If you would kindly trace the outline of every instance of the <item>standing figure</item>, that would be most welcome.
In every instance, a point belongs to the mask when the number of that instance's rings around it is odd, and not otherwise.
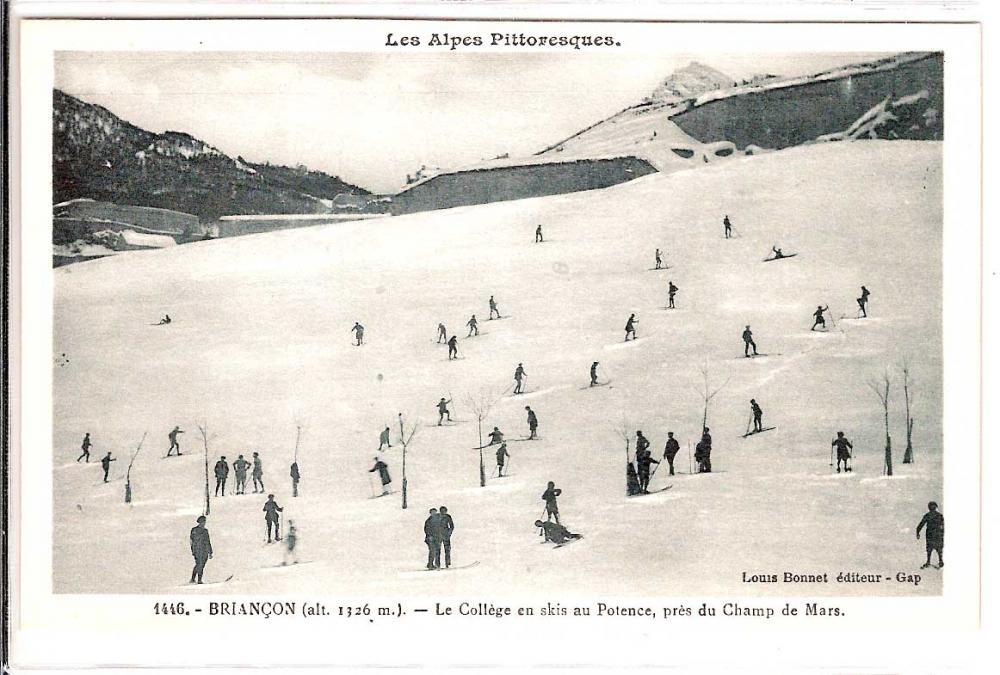
[[[176,455],[180,456],[181,454],[177,438],[178,434],[185,433],[176,425],[173,430],[167,434],[170,442],[167,455],[169,457],[172,451],[176,450]]]
[[[860,318],[867,318],[866,308],[870,292],[865,286],[861,286],[861,296],[857,300],[858,305],[861,316]]]
[[[449,350],[448,355],[448,360],[457,360],[457,336],[453,335],[447,342]]]
[[[527,375],[527,374],[523,367],[523,364],[519,363],[514,374],[515,383],[514,394],[518,394],[523,393],[523,380]]]
[[[355,332],[356,346],[361,346],[363,343],[364,331],[364,327],[358,322],[356,322],[350,331]]]
[[[82,441],[81,448],[82,452],[80,456],[76,460],[78,463],[81,459],[85,459],[87,464],[89,462],[91,441],[89,432],[86,432],[84,437]]]
[[[110,466],[110,462],[117,461],[111,457],[112,453],[109,450],[106,455],[102,458],[101,463],[103,470],[104,474],[103,478],[103,482],[108,483],[108,475]]]
[[[446,506],[439,507],[440,524],[441,542],[444,554],[446,568],[450,567],[451,563],[451,537],[454,531],[455,527],[454,521],[450,515]]]
[[[440,568],[441,543],[441,517],[436,508],[430,508],[429,514],[424,524],[424,540],[428,550],[428,556],[426,568],[432,570]]]
[[[675,309],[675,296],[679,288],[670,280],[668,287],[668,309]]]
[[[828,311],[828,307],[817,306],[817,310],[813,313],[814,319],[814,323],[812,327],[811,326],[811,331],[815,331],[819,327],[826,329],[826,324],[824,316],[824,312]]]
[[[657,270],[661,269],[662,265],[661,253],[659,248],[656,248],[655,253],[655,269]]]
[[[491,439],[489,445],[493,445],[499,443],[503,443],[504,439],[504,433],[495,426],[492,432],[488,434]]]
[[[267,543],[272,543],[272,525],[274,530],[274,540],[281,541],[279,526],[280,519],[278,514],[284,510],[274,500],[274,494],[269,494],[262,510],[264,511],[267,531]]]
[[[300,479],[300,474],[298,464],[294,459],[290,467],[290,476],[292,480],[293,493],[293,497],[298,497],[298,487]]]
[[[542,225],[538,224],[536,228],[535,235],[535,243],[544,242],[542,231]]]
[[[489,299],[490,315],[489,319],[492,320],[494,317],[494,313],[496,314],[496,318],[500,320],[501,316],[499,312],[493,295],[491,295]]]
[[[750,399],[750,404],[753,420],[753,429],[754,433],[762,431],[762,410],[758,403],[754,399]]]
[[[728,215],[725,215],[723,221],[725,238],[727,239],[731,238],[731,234],[732,226]]]
[[[675,475],[674,470],[674,459],[680,448],[678,441],[674,438],[672,430],[667,432],[668,438],[666,442],[664,450],[664,457],[668,462],[669,468],[669,472],[671,476]]]
[[[510,457],[509,453],[507,449],[506,443],[502,443],[496,452],[497,469],[498,477],[503,477],[503,471],[505,464],[505,460]]]
[[[546,488],[541,497],[545,502],[545,509],[548,522],[554,517],[557,524],[559,523],[559,511],[557,501],[557,497],[561,495],[561,489],[556,488],[553,481],[549,481]]]
[[[916,529],[916,537],[919,541],[921,530],[926,526],[925,540],[926,544],[926,561],[922,569],[931,566],[931,555],[933,551],[937,551],[938,559],[938,568],[943,567],[944,527],[944,517],[938,510],[937,502],[930,501],[928,505],[928,511],[923,517]]]
[[[637,321],[634,313],[632,313],[626,323],[625,328],[625,341],[629,341],[629,335],[631,334],[633,341],[635,338],[635,325],[634,325]]]
[[[648,488],[651,476],[650,475],[651,463],[659,464],[659,461],[652,458],[651,452],[647,448],[640,453],[637,449],[636,460],[639,485],[641,493],[648,494]]]
[[[197,518],[197,523],[190,533],[190,546],[194,561],[194,566],[191,574],[190,583],[195,583],[202,584],[204,569],[207,561],[213,557],[213,551],[209,533],[205,525],[207,518],[203,515]]]
[[[598,361],[594,361],[590,368],[590,386],[592,387],[598,385],[597,371]]]
[[[447,341],[447,334],[446,329],[443,323],[439,323],[437,330],[438,334],[438,338],[437,341],[439,344]]]
[[[245,494],[246,475],[248,469],[251,465],[247,462],[241,453],[233,464],[236,481],[236,495]]]
[[[225,486],[228,476],[230,468],[227,462],[225,456],[221,456],[221,457],[214,466],[214,474],[216,479],[215,496],[219,496],[220,488],[223,496],[225,496]]]
[[[451,400],[452,399],[447,400],[442,396],[436,406],[437,407],[439,414],[438,426],[441,426],[446,415],[448,421],[451,422],[450,412],[447,407]]]
[[[466,324],[469,328],[469,332],[467,336],[468,337],[479,334],[478,329],[478,323],[474,313]]]
[[[387,495],[389,492],[388,486],[391,482],[391,478],[389,474],[387,464],[382,461],[377,457],[375,457],[375,464],[372,469],[369,470],[369,473],[378,472],[381,482],[383,490],[382,495]]]
[[[527,421],[529,428],[529,440],[537,439],[537,431],[538,421],[535,413],[529,406],[525,406],[525,410],[527,411]]]
[[[756,345],[753,339],[753,335],[749,325],[746,325],[742,334],[742,338],[745,344],[745,357],[750,357],[750,351],[752,347],[754,357],[758,354]]]
[[[381,451],[385,445],[391,449],[390,437],[390,429],[387,425],[384,430],[380,434],[380,444],[378,450]]]
[[[290,519],[287,526],[285,539],[286,545],[286,549],[284,558],[282,562],[283,566],[288,564],[289,558],[293,564],[298,564],[297,555],[295,552],[295,548],[297,544],[297,528],[294,523],[294,521]]]
[[[254,493],[263,493],[265,489],[262,477],[262,462],[259,456],[258,452],[253,452],[252,456],[253,460],[252,476],[254,488]]]
[[[841,473],[841,462],[843,462],[845,472],[851,472],[852,468],[847,464],[851,458],[851,451],[854,447],[849,440],[844,436],[844,432],[838,430],[837,437],[832,441],[831,445],[836,448],[837,466],[837,473]]]

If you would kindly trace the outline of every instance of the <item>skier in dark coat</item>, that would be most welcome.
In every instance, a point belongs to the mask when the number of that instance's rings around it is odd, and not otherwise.
[[[440,522],[441,542],[444,554],[446,568],[450,567],[451,563],[451,537],[455,529],[455,525],[453,520],[448,511],[447,507],[441,506],[439,509]]]
[[[447,421],[451,422],[450,412],[447,407],[451,400],[451,399],[446,400],[444,397],[441,397],[439,402],[436,404],[439,414],[438,426],[440,426],[447,415]]]
[[[817,310],[813,313],[814,319],[814,323],[810,331],[815,331],[817,327],[826,328],[826,324],[824,316],[824,312],[828,311],[828,307],[817,306]]]
[[[750,399],[750,403],[753,419],[753,431],[758,432],[762,431],[762,410],[758,403],[754,399]]]
[[[87,464],[89,462],[91,441],[89,432],[88,431],[82,441],[81,448],[82,452],[80,456],[76,460],[78,463],[81,459],[85,459]]]
[[[298,465],[297,461],[293,461],[290,467],[290,476],[292,480],[293,493],[293,497],[298,497],[298,487],[300,479],[300,474]]]
[[[702,440],[697,443],[694,457],[698,465],[698,473],[711,473],[711,445]]]
[[[648,488],[650,480],[650,469],[652,463],[660,464],[658,460],[653,459],[651,453],[648,449],[648,441],[647,448],[640,452],[637,450],[636,459],[637,469],[640,491],[645,494],[648,494]]]
[[[627,461],[626,466],[627,466],[626,475],[627,496],[631,496],[640,494],[641,490],[638,478],[634,464],[630,461]]]
[[[225,496],[225,486],[228,476],[230,468],[227,462],[225,456],[221,456],[221,457],[214,466],[214,474],[216,479],[215,496],[219,496],[220,488],[222,492],[222,496]]]
[[[561,489],[555,487],[555,483],[551,481],[547,483],[547,488],[543,493],[541,497],[545,502],[545,510],[549,521],[554,517],[557,523],[559,523],[559,513],[557,501],[557,497],[562,493]]]
[[[491,320],[494,318],[494,314],[496,314],[495,318],[500,319],[501,317],[497,305],[492,294],[489,299],[490,315],[489,319]]]
[[[437,342],[442,343],[447,341],[447,334],[445,326],[441,323],[439,323],[438,328],[438,338]]]
[[[514,374],[515,383],[514,394],[519,394],[523,392],[523,380],[527,375],[527,374],[523,367],[523,364],[519,363],[517,368]]]
[[[478,323],[474,314],[473,314],[470,319],[466,324],[469,328],[469,332],[467,336],[468,337],[479,334],[478,327]]]
[[[634,313],[630,315],[625,326],[625,341],[628,341],[630,333],[634,341],[635,338],[635,328],[634,324],[637,322],[635,318],[635,314]]]
[[[279,529],[279,513],[284,510],[274,500],[274,494],[269,494],[262,510],[264,511],[267,530],[267,540],[270,544],[272,540],[271,532],[273,524],[274,534],[275,541],[281,541]]]
[[[535,235],[535,243],[544,242],[542,231],[542,225],[538,224],[536,228]]]
[[[843,462],[845,472],[851,472],[852,470],[848,463],[851,458],[851,451],[854,447],[849,440],[844,436],[844,432],[838,430],[837,437],[832,441],[831,446],[836,447],[837,465],[837,473],[841,473],[841,462]]]
[[[663,458],[668,461],[669,467],[669,471],[671,476],[675,475],[673,462],[675,457],[679,451],[680,447],[678,441],[673,436],[673,432],[667,432],[668,438],[665,445]]]
[[[436,508],[431,508],[429,514],[424,524],[425,543],[428,549],[427,570],[440,569],[440,563],[442,539],[442,524],[441,517]]]
[[[392,447],[390,441],[390,429],[387,425],[384,430],[380,434],[380,444],[378,449],[380,452],[383,448],[383,446]]]
[[[453,335],[447,342],[448,348],[448,360],[453,360],[457,359],[457,336]]]
[[[650,445],[650,443],[641,430],[637,430],[636,435],[636,453],[642,452],[648,449]]]
[[[781,249],[773,245],[772,250],[774,257],[773,259],[780,259],[784,257],[785,257]]]
[[[746,325],[742,334],[742,338],[745,344],[745,357],[749,357],[751,348],[752,348],[754,356],[758,355],[756,344],[753,339],[753,335],[749,325]]]
[[[208,560],[213,557],[213,551],[209,533],[205,526],[206,518],[204,515],[197,518],[197,525],[193,527],[190,533],[190,547],[195,563],[191,575],[190,583],[203,583],[203,575],[205,566]]]
[[[544,542],[552,542],[558,545],[563,544],[571,540],[582,538],[582,535],[570,532],[567,528],[559,524],[546,521],[536,520],[534,524],[543,531],[544,537]]]
[[[262,462],[257,451],[252,453],[253,460],[252,477],[254,488],[254,493],[263,493],[265,490],[264,484],[262,478]]]
[[[387,486],[391,483],[391,478],[389,474],[387,464],[383,462],[377,457],[375,459],[375,464],[372,469],[369,470],[369,473],[378,472],[382,484],[383,490],[382,495],[386,495],[389,491]]]
[[[509,453],[507,449],[506,443],[501,443],[501,444],[496,453],[498,477],[503,477],[503,471],[505,464],[505,459],[510,457]]]
[[[668,287],[668,308],[672,309],[675,308],[675,296],[679,288],[670,280]]]
[[[925,540],[926,544],[926,561],[922,568],[931,567],[931,555],[933,551],[937,551],[939,568],[943,567],[944,528],[945,524],[943,515],[939,512],[937,502],[928,502],[928,511],[923,517],[916,529],[916,537],[919,541],[921,530],[926,526]]]
[[[176,450],[176,455],[180,457],[181,453],[177,439],[178,434],[185,433],[176,425],[173,430],[167,435],[170,442],[170,446],[168,449],[167,457],[171,456],[172,451]]]
[[[117,461],[111,457],[112,452],[108,451],[105,457],[101,458],[101,463],[103,470],[104,474],[103,478],[103,482],[108,483],[108,475],[110,466],[110,462]]]
[[[655,269],[657,270],[661,269],[662,266],[661,253],[659,248],[656,248],[655,253]]]
[[[725,238],[731,238],[731,232],[732,226],[728,215],[725,215],[723,221]]]
[[[598,361],[594,361],[590,369],[590,386],[592,387],[598,385],[597,371]]]
[[[861,286],[861,296],[857,300],[859,307],[861,318],[867,318],[866,308],[870,292],[865,286]]]
[[[236,495],[245,494],[246,474],[251,465],[247,462],[241,453],[233,464],[233,467],[236,479]]]
[[[356,346],[361,346],[363,343],[364,331],[364,327],[357,321],[352,328],[351,331],[355,333],[356,342]]]
[[[504,439],[504,434],[497,428],[499,427],[494,427],[493,431],[488,434],[491,439],[489,445],[493,445],[498,443],[502,443]]]
[[[163,318],[161,319],[157,325],[165,325],[170,324],[172,320],[171,319],[169,315],[170,314],[165,314]]]
[[[535,413],[529,406],[525,406],[525,410],[527,411],[527,421],[529,428],[529,440],[537,439],[537,431],[538,421]]]

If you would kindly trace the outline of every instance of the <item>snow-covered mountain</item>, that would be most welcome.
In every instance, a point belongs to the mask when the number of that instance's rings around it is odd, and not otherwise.
[[[692,98],[704,93],[734,86],[736,82],[730,77],[713,68],[697,62],[693,61],[687,65],[675,71],[662,82],[657,87],[644,101],[651,103],[663,103],[667,104],[676,103],[682,100]]]

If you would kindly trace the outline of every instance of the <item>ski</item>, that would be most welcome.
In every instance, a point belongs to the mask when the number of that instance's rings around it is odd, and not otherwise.
[[[786,254],[779,258],[766,258],[761,261],[763,262],[768,262],[772,261],[781,260],[797,256],[797,252],[792,254]]]
[[[666,491],[672,488],[673,484],[664,487],[659,489],[637,494],[633,495],[627,495],[628,498],[632,498],[652,495],[655,494]]]
[[[746,438],[753,435],[776,429],[776,427],[765,427],[758,431],[751,431],[743,435],[742,438]]]
[[[672,268],[668,266],[663,266],[659,268],[648,268],[647,271],[664,271]]]
[[[783,353],[756,353],[758,354],[745,355],[734,357],[737,360],[749,358],[765,357],[772,356],[779,356]]]
[[[583,539],[583,534],[578,536],[570,539],[560,544],[555,545],[552,549],[555,549],[567,546],[575,542],[579,541]]]
[[[450,567],[432,568],[427,568],[408,570],[404,570],[403,573],[435,572],[440,572],[460,570],[472,568],[479,565],[481,561],[476,561],[463,565],[454,565]]]
[[[221,585],[230,581],[236,576],[232,574],[225,579],[221,581],[213,582],[204,582],[199,584],[190,582],[177,587],[180,588],[188,588],[202,586],[216,586]]]
[[[387,496],[393,495],[395,494],[394,490],[389,492],[383,493],[382,494],[369,496],[368,499],[375,499]]]

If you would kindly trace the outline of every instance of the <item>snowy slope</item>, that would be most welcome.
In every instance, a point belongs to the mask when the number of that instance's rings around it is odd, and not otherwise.
[[[783,572],[793,549],[803,572],[915,570],[924,555],[912,532],[929,499],[941,500],[941,270],[941,144],[874,141],[802,147],[639,180],[605,190],[263,234],[109,258],[56,270],[54,354],[66,353],[70,364],[54,367],[54,587],[57,592],[149,592],[175,589],[189,574],[188,532],[201,509],[203,464],[194,422],[209,421],[212,457],[262,452],[267,486],[300,528],[302,565],[279,569],[280,548],[264,546],[260,495],[214,499],[209,524],[216,553],[206,576],[235,579],[211,592],[440,593],[565,591],[617,594],[937,594],[941,589],[937,571],[925,571],[922,586],[747,586],[741,572]],[[678,469],[687,472],[687,448],[701,430],[700,364],[707,359],[713,386],[729,381],[711,404],[715,475],[655,475],[653,487],[674,484],[666,493],[635,499],[624,498],[624,446],[612,429],[624,414],[650,437],[658,458],[669,428],[683,443]],[[503,393],[518,362],[528,371],[528,396],[502,399],[487,421],[516,438],[526,434],[524,404],[538,412],[541,441],[509,443],[512,476],[478,488],[477,430],[465,395],[485,389]],[[903,426],[900,400],[891,409],[897,476],[881,478],[882,413],[866,382],[903,356],[910,355],[917,387],[916,465],[901,465]],[[370,469],[382,426],[392,424],[394,448],[385,453],[398,490],[401,462],[394,421],[399,411],[422,422],[407,458],[411,508],[401,511],[399,495],[371,500]],[[449,573],[424,573],[423,521],[429,507],[446,504],[456,521],[454,562],[482,561],[476,568]],[[566,524],[587,538],[565,549],[543,547],[533,527],[548,479],[565,489],[559,503]],[[828,334],[810,334],[811,312],[819,302],[852,317],[861,283],[872,289],[870,320],[839,322]],[[464,337],[463,323],[475,311],[483,334],[459,342],[461,360],[449,362],[434,335],[438,320]],[[830,440],[842,428],[858,449],[854,474],[838,476],[829,467]],[[114,451],[113,483],[102,485],[99,467],[74,464],[84,431],[95,440],[92,458]],[[136,503],[122,504],[124,457],[147,429],[150,435],[132,471]],[[299,455],[303,496],[292,500],[288,472],[298,419],[306,426]],[[774,431],[743,440],[751,396],[759,400]],[[740,331],[751,323],[761,351],[781,356],[743,360]],[[434,405],[440,396],[454,396],[455,426],[437,428]],[[180,423],[184,457],[164,459],[167,431]],[[589,364],[595,359],[612,386],[587,389]],[[623,322],[636,311],[640,341],[623,345]],[[773,243],[800,255],[787,261],[761,263]],[[677,311],[663,310],[668,279],[680,286]],[[354,348],[349,330],[356,319],[366,326],[367,345]],[[726,241],[719,223],[728,212],[741,237]],[[490,293],[508,319],[486,322]],[[672,269],[649,272],[657,245]],[[546,243],[532,244],[535,224],[544,222]],[[149,326],[165,312],[175,320],[168,328]]]

